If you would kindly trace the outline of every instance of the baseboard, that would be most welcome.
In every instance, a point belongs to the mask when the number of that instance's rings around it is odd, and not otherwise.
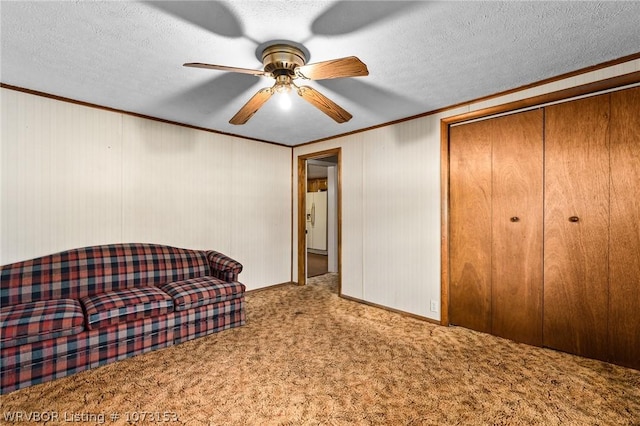
[[[437,325],[446,325],[441,323],[441,321],[415,314],[382,305],[360,299],[340,294],[339,296],[344,299],[352,301],[373,307],[396,313],[409,317]]]
[[[247,294],[256,293],[261,291],[268,290],[280,287],[291,285],[298,285],[298,283],[289,281],[290,282],[286,282],[267,286],[256,289],[249,290],[245,291],[245,295]]]
[[[338,296],[346,300],[347,300],[392,312],[405,316],[438,325],[448,325],[446,324],[442,324],[441,321],[415,314],[378,304],[353,297],[340,294]],[[301,284],[291,281],[282,283],[245,291],[245,294],[249,294],[291,285],[298,286]]]

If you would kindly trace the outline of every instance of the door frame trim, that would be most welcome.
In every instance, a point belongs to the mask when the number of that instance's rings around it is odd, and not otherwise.
[[[298,272],[297,281],[298,285],[306,285],[306,228],[306,200],[307,160],[314,159],[320,159],[332,156],[337,156],[337,189],[337,242],[338,274],[339,278],[338,287],[338,294],[341,295],[342,283],[342,160],[341,147],[330,149],[297,156],[297,165],[298,183],[297,188],[298,199],[297,208],[298,217],[297,230],[297,239],[298,243],[297,250]]]

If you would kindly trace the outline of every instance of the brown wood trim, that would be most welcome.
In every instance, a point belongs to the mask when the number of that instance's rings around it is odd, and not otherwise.
[[[307,177],[306,162],[306,158],[302,157],[298,157],[297,165],[298,175],[298,200],[297,204],[298,212],[297,241],[298,239],[297,252],[298,274],[297,281],[299,285],[306,285],[306,219],[306,191],[305,184]]]
[[[305,207],[306,197],[305,185],[306,179],[306,160],[313,159],[319,159],[335,155],[338,159],[338,171],[337,194],[338,202],[337,211],[338,215],[337,228],[338,273],[339,277],[338,290],[340,295],[342,292],[342,153],[342,149],[340,147],[298,156],[297,166],[298,170],[298,203],[297,207],[298,211],[298,232],[297,236],[298,244],[298,285],[306,285],[306,267],[305,263],[306,251],[306,237],[305,233],[306,227],[306,205]]]
[[[634,84],[640,83],[640,71],[634,72],[590,83],[532,97],[462,114],[442,119],[445,123],[452,124],[470,120],[523,109],[566,100],[576,97],[593,94],[602,91],[611,90]]]
[[[440,162],[441,166],[441,293],[440,314],[441,316],[440,325],[449,325],[449,252],[448,248],[449,234],[449,154],[448,131],[449,125],[441,121],[440,125],[441,143],[441,158]]]
[[[353,297],[340,294],[340,298],[354,302],[381,309],[387,311],[399,314],[403,316],[416,319],[422,321],[428,322],[436,325],[440,325],[442,323],[440,321],[429,318],[404,311],[371,302]]]
[[[503,96],[544,85],[591,72],[610,67],[632,61],[640,58],[640,52],[638,52],[633,54],[605,62],[549,78],[508,90],[476,99],[469,102],[463,102],[459,104],[448,107],[445,109],[454,109],[461,106],[474,103],[481,102],[491,99]]]
[[[245,291],[245,295],[248,295],[262,292],[266,290],[270,290],[282,287],[296,285],[296,283],[292,282],[284,282],[284,283],[269,285],[267,286]]]
[[[163,123],[202,131],[217,134],[259,142],[271,144],[288,148],[292,148],[292,146],[276,142],[234,134],[182,123],[155,117],[133,112],[104,106],[51,94],[21,87],[9,85],[4,83],[0,83],[0,88],[17,91],[54,100],[102,110],[110,112],[119,113]]]
[[[338,147],[337,152],[338,159],[337,186],[337,194],[338,202],[337,211],[338,217],[337,221],[338,233],[337,237],[338,253],[338,294],[342,296],[342,204],[342,155],[341,153],[342,149]]]
[[[518,87],[482,97],[462,102],[456,104],[419,114],[369,127],[348,132],[299,144],[293,145],[295,147],[304,146],[339,138],[396,124],[452,110],[463,106],[481,102],[529,89],[594,71],[628,62],[633,60],[640,59],[640,52],[599,64],[546,79]]]
[[[290,250],[290,280],[294,283],[293,270],[293,261],[294,257],[293,244],[295,236],[295,232],[294,213],[294,189],[294,174],[296,170],[294,166],[294,153],[292,148],[291,151],[291,160],[290,179],[291,196],[290,205],[290,219],[291,235],[290,239],[291,243]]]
[[[441,325],[448,325],[449,317],[449,279],[449,178],[448,174],[449,168],[449,131],[450,125],[473,119],[483,118],[502,113],[514,112],[525,108],[529,108],[582,96],[635,84],[640,83],[640,71],[638,71],[558,91],[471,112],[441,119],[441,221]]]

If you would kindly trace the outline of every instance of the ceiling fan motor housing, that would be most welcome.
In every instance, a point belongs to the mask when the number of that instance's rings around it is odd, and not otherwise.
[[[306,61],[306,58],[302,50],[290,45],[284,44],[275,44],[264,49],[262,56],[264,71],[271,73],[275,76],[284,75],[292,76],[295,75],[295,68],[305,65]]]

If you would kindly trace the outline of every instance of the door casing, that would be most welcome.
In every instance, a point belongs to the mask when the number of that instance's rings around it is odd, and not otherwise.
[[[338,273],[339,277],[338,292],[341,296],[342,268],[342,195],[341,172],[342,168],[341,161],[341,147],[312,153],[298,156],[297,165],[298,183],[297,187],[298,196],[297,211],[298,215],[297,232],[298,243],[297,248],[298,268],[297,283],[300,285],[306,285],[306,196],[307,166],[307,160],[312,159],[320,159],[335,156],[337,157],[337,199],[338,197],[337,207],[338,221],[337,219]]]

